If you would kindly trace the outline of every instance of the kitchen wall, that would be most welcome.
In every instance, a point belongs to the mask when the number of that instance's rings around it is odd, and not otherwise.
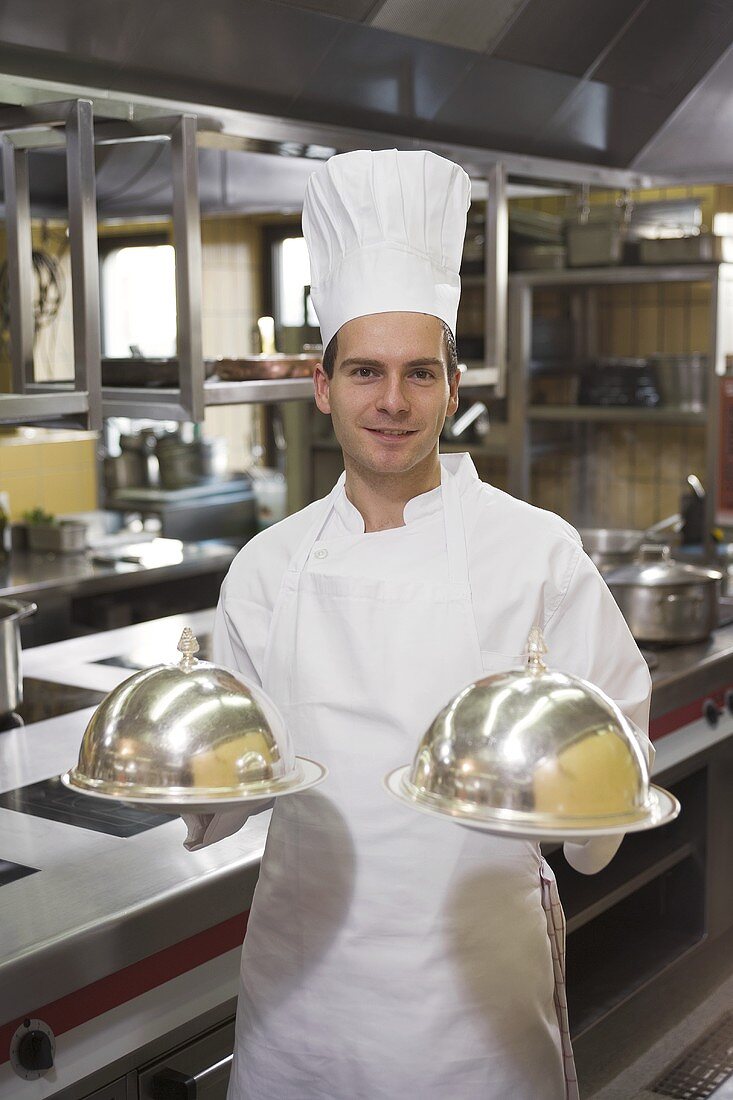
[[[24,512],[40,508],[55,515],[97,508],[97,487],[95,453],[97,441],[95,433],[20,427],[0,429],[0,490],[8,492],[11,520],[20,522]]]
[[[262,258],[259,222],[256,218],[234,217],[205,218],[202,223],[203,298],[202,304],[203,344],[204,356],[208,358],[245,356],[254,352],[253,331],[262,312],[260,295]],[[228,440],[230,469],[240,470],[250,466],[252,439],[256,409],[251,406],[241,405],[206,409],[204,432],[211,436],[222,436]]]

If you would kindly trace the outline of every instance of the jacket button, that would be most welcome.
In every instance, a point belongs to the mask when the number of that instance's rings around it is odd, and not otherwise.
[[[324,548],[320,548],[314,552],[314,557],[317,559],[325,559],[328,555],[328,550]]]

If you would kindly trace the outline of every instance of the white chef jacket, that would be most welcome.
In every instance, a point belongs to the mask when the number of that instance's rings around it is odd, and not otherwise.
[[[631,722],[648,763],[655,753],[647,736],[651,687],[649,670],[609,589],[583,548],[577,532],[561,518],[518,499],[484,482],[467,524],[469,575],[484,666],[493,673],[525,664],[529,627],[540,624],[548,648],[547,667],[589,680],[613,699]],[[214,659],[261,684],[264,653],[276,597],[289,562],[310,525],[318,501],[254,537],[237,555],[223,584],[214,627]],[[439,487],[409,500],[404,510],[404,525],[390,547],[390,530],[376,533],[386,551],[379,564],[381,577],[387,569],[391,578],[410,580],[415,560],[420,559],[423,579],[429,567],[439,579],[446,571],[446,545]],[[344,476],[329,519],[311,553],[307,569],[367,579],[375,556],[362,552],[371,533],[365,533],[362,516],[347,497]],[[621,840],[601,838],[583,845],[565,845],[565,854],[573,866],[587,874],[599,870],[612,858]],[[204,821],[196,847],[221,839],[243,825],[244,817],[237,811],[217,816],[207,827]],[[461,483],[478,477],[469,454],[440,456],[444,469]]]

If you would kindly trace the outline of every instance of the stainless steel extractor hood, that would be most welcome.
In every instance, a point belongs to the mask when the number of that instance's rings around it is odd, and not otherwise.
[[[709,130],[698,124],[729,85],[733,63],[724,59],[733,42],[733,5],[726,0],[549,0],[248,0],[213,0],[204,6],[194,0],[115,0],[102,6],[91,0],[9,0],[0,23],[0,72],[107,90],[108,94],[128,93],[392,134],[424,142],[444,142],[623,169],[639,164],[648,173],[698,174],[711,157]],[[727,109],[715,117],[716,172],[733,171],[733,116]],[[701,163],[697,144],[709,155]]]

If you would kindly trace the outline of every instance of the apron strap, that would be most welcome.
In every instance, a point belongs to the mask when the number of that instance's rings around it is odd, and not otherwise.
[[[308,560],[313,545],[317,541],[329,518],[335,501],[340,492],[345,481],[345,474],[342,474],[330,493],[320,503],[316,510],[313,522],[308,529],[289,564],[288,571],[300,575],[303,571]]]
[[[470,588],[467,541],[457,476],[449,473],[442,466],[441,492],[443,508],[449,579],[450,583],[466,589]]]

